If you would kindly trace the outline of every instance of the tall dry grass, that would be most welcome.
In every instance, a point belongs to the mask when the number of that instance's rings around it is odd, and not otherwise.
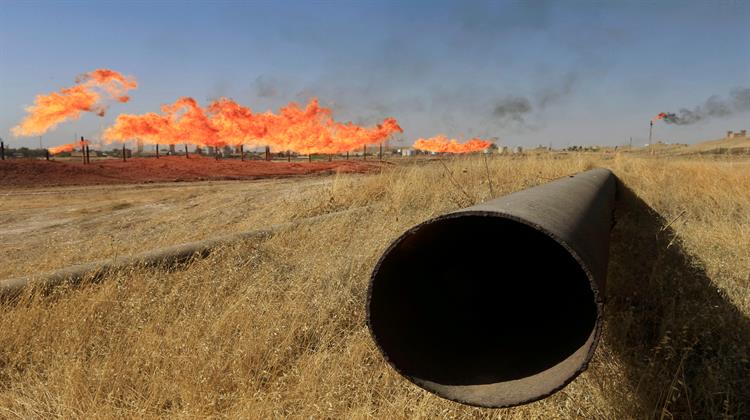
[[[369,205],[369,214],[355,213],[286,231],[262,241],[250,241],[226,247],[210,257],[170,271],[135,269],[114,274],[101,283],[42,297],[28,294],[21,302],[0,307],[0,417],[133,417],[182,416],[376,418],[508,418],[749,417],[747,382],[750,303],[748,288],[750,261],[750,195],[748,166],[617,157],[608,159],[569,157],[491,158],[488,164],[494,196],[501,195],[596,166],[610,166],[623,182],[613,237],[604,338],[589,369],[563,390],[542,401],[513,409],[491,410],[468,407],[440,399],[409,384],[388,368],[372,344],[364,319],[365,290],[371,268],[388,243],[412,225],[434,215],[492,198],[482,155],[423,165],[401,165],[375,176],[339,176],[304,193],[286,196],[277,211],[285,217],[296,218]],[[196,232],[209,237],[214,230],[197,223]]]

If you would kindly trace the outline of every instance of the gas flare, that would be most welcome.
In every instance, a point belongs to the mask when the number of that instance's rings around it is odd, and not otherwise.
[[[139,139],[145,142],[155,144],[175,144],[188,143],[204,146],[209,145],[213,146],[222,145],[218,136],[218,130],[213,127],[207,115],[194,99],[189,97],[182,97],[172,104],[162,106],[162,115],[153,112],[140,115],[126,114],[119,114],[114,125],[106,129],[103,135],[104,139],[110,142],[115,141],[124,141],[132,139]]]
[[[663,119],[668,120],[675,117],[675,114],[668,113],[664,112],[661,112],[654,117],[652,118],[652,122],[658,121]]]
[[[267,114],[268,122],[268,143],[276,150],[290,150],[301,153],[339,153],[356,150],[367,144],[378,144],[384,141],[394,133],[403,131],[394,118],[387,118],[380,124],[372,128],[363,127],[350,122],[344,123],[337,122],[333,119],[331,110],[320,106],[317,98],[313,98],[303,110],[296,103],[292,103],[280,109],[279,115]]]
[[[58,146],[49,148],[48,150],[50,154],[56,154],[64,152],[69,152],[73,151],[77,144],[73,143],[68,143],[70,144],[65,144]]]
[[[220,98],[209,105],[208,110],[211,115],[210,121],[216,129],[218,137],[221,138],[224,143],[235,146],[245,145],[254,146],[258,146],[262,143],[261,139],[266,135],[269,118],[265,115],[259,114],[253,114],[251,109],[243,106],[228,98]]]
[[[74,86],[45,95],[37,95],[33,105],[26,108],[28,114],[20,124],[12,128],[13,134],[17,136],[27,136],[40,135],[53,128],[63,121],[70,119],[78,119],[83,112],[93,112],[100,116],[104,115],[106,107],[103,103],[103,92],[108,97],[121,102],[128,102],[129,96],[125,93],[137,87],[137,83],[134,78],[125,76],[115,71],[107,69],[98,69],[78,77]]]
[[[321,106],[315,97],[304,108],[296,103],[291,103],[280,109],[278,115],[271,112],[258,114],[228,98],[222,98],[212,102],[204,111],[193,98],[185,97],[170,105],[162,106],[162,115],[151,113],[140,115],[121,114],[114,125],[105,131],[104,138],[110,141],[120,141],[138,138],[145,142],[167,144],[189,143],[202,146],[247,145],[253,146],[268,145],[276,151],[290,150],[300,153],[338,153],[360,149],[363,145],[380,143],[394,133],[403,131],[394,118],[387,118],[380,124],[372,128],[363,127],[350,123],[341,123],[334,120],[330,109]]]
[[[275,150],[290,150],[302,153],[328,153],[334,150],[331,127],[333,123],[330,110],[320,106],[317,99],[313,98],[304,109],[295,103],[290,103],[279,110],[279,114],[266,113],[268,131],[265,137],[268,144]]]
[[[338,152],[343,152],[360,149],[364,146],[370,144],[379,144],[396,132],[404,133],[395,118],[386,118],[382,123],[373,128],[366,128],[358,126],[352,123],[347,123],[343,124],[337,123],[335,127],[336,139],[336,143],[340,146]]]
[[[457,153],[457,154],[474,152],[483,150],[491,146],[492,142],[474,138],[469,140],[465,143],[460,143],[455,139],[449,139],[445,136],[441,134],[431,138],[425,139],[421,138],[416,141],[413,146],[416,149],[433,152],[444,153]]]
[[[114,125],[106,129],[103,135],[104,139],[110,142],[115,141],[122,141],[132,139],[140,139],[147,143],[178,144],[175,140],[177,137],[174,131],[169,117],[150,112],[142,115],[123,114],[119,114]]]
[[[223,146],[227,144],[218,136],[218,130],[214,127],[205,111],[200,107],[195,99],[188,97],[181,97],[174,104],[162,106],[162,111],[166,113],[170,119],[172,135],[175,136],[170,140],[176,144],[177,142],[195,144],[205,146]]]

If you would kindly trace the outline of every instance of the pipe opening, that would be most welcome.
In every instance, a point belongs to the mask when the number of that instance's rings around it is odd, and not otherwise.
[[[584,347],[590,347],[597,320],[597,307],[589,279],[580,265],[564,247],[545,234],[525,224],[507,218],[482,214],[454,215],[421,226],[404,237],[383,257],[372,278],[369,307],[369,322],[374,337],[387,359],[402,374],[421,383],[427,381],[442,385],[482,385],[515,380],[546,372],[561,385],[574,374],[551,369]]]

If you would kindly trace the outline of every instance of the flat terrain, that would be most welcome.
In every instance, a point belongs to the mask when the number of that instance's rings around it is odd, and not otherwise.
[[[746,154],[750,153],[750,138],[746,137],[738,137],[736,138],[725,138],[703,142],[690,146],[685,149],[684,153],[742,153]]]
[[[277,162],[254,160],[224,159],[220,160],[194,155],[189,159],[177,156],[164,156],[159,159],[151,158],[132,158],[125,162],[115,159],[92,160],[91,164],[84,165],[78,161],[66,159],[48,161],[35,159],[17,159],[0,161],[0,188],[84,185],[118,184],[214,180],[239,180],[284,177],[315,174],[350,173],[362,173],[379,169],[381,165],[375,162],[351,160],[338,160],[330,162]]]
[[[745,161],[688,160],[571,153],[563,156],[493,157],[471,156],[439,161],[406,161],[373,174],[347,174],[274,180],[7,190],[0,204],[1,278],[104,258],[325,213],[368,206],[369,212],[353,212],[225,247],[209,257],[173,270],[134,268],[111,274],[100,283],[60,289],[48,297],[28,293],[15,303],[0,304],[0,417],[100,417],[219,416],[265,418],[642,418],[750,418],[750,188],[750,165]],[[426,218],[597,166],[610,167],[622,182],[612,235],[603,338],[588,370],[561,391],[542,401],[512,409],[492,410],[468,407],[447,401],[414,387],[386,365],[369,336],[364,313],[368,276],[383,250],[406,229]],[[513,262],[499,260],[466,262],[502,266]]]
[[[321,186],[330,185],[335,178],[302,177],[274,180],[261,180],[242,182],[222,181],[134,185],[62,187],[8,190],[0,194],[0,250],[0,278],[32,274],[90,261],[137,253],[157,248],[255,228],[259,228],[324,211],[289,204],[302,202],[312,193],[317,194]]]

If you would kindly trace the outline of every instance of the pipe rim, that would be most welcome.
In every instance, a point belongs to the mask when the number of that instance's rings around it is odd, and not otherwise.
[[[592,272],[589,267],[571,245],[549,230],[538,224],[506,211],[474,210],[470,209],[456,211],[431,218],[410,228],[396,239],[383,251],[370,276],[367,290],[366,319],[369,333],[380,353],[390,367],[413,384],[439,397],[467,405],[485,408],[501,408],[518,406],[544,399],[562,389],[578,377],[581,373],[587,369],[601,338],[604,306],[603,295]],[[373,285],[381,267],[391,252],[406,239],[416,233],[425,226],[441,221],[474,216],[504,219],[524,225],[541,233],[563,248],[578,264],[585,275],[594,297],[594,302],[596,309],[596,316],[593,329],[587,341],[575,352],[554,366],[544,371],[548,371],[565,362],[585,347],[587,347],[584,357],[578,367],[562,381],[543,392],[524,398],[501,404],[486,403],[480,400],[466,399],[443,393],[431,386],[431,381],[424,380],[411,376],[394,364],[386,352],[376,334],[372,322],[372,311]]]

